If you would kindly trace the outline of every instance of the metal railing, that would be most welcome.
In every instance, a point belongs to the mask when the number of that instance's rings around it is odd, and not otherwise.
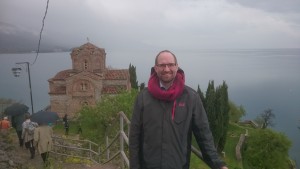
[[[119,131],[113,139],[109,142],[108,134],[105,139],[106,141],[106,148],[99,153],[102,154],[106,154],[106,160],[102,163],[105,164],[117,158],[118,157],[120,157],[120,165],[122,169],[125,168],[125,163],[127,168],[129,168],[129,163],[128,154],[127,152],[128,148],[126,150],[125,148],[126,145],[128,147],[129,143],[129,137],[128,139],[129,132],[130,122],[129,120],[124,113],[123,111],[119,112],[120,120],[120,129]],[[116,153],[111,156],[110,154],[112,145],[117,142],[118,138],[119,140],[119,149]],[[125,126],[127,126],[127,133],[126,135]]]
[[[124,143],[128,146],[129,142],[128,136],[129,134],[129,130],[130,122],[124,113],[125,112],[119,112],[120,120],[119,118],[120,129],[116,135],[113,139],[109,141],[109,137],[107,134],[105,137],[105,148],[100,152],[100,145],[88,140],[85,140],[66,138],[55,136],[53,136],[53,148],[50,152],[58,155],[72,157],[83,159],[87,159],[100,164],[105,164],[115,159],[120,156],[121,157],[120,164],[124,169],[125,165],[129,168],[129,160],[127,156],[126,149]],[[111,155],[112,150],[116,149],[117,146],[118,150],[115,154]],[[128,127],[127,134],[124,129],[126,125]],[[105,157],[102,156],[105,155]]]
[[[100,163],[100,146],[92,141],[86,140],[72,139],[53,136],[53,148],[51,152],[52,153],[59,155],[73,157],[83,159],[87,159],[97,163]]]

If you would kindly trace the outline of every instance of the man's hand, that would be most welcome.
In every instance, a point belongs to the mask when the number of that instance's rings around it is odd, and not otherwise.
[[[220,169],[229,169],[225,166],[224,166]]]

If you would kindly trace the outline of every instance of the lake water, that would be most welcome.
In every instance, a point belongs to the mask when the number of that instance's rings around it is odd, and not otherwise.
[[[253,119],[265,110],[271,108],[276,116],[274,129],[286,134],[293,144],[290,153],[291,158],[296,160],[298,167],[300,164],[300,129],[298,129],[300,123],[300,49],[258,49],[236,50],[215,49],[213,50],[201,50],[194,52],[188,51],[173,51],[177,56],[180,67],[185,71],[186,77],[186,84],[196,89],[199,84],[201,89],[205,93],[209,80],[214,80],[217,87],[225,80],[229,88],[229,98],[238,105],[243,105],[247,113],[244,119]],[[49,98],[48,94],[49,88],[47,80],[51,78],[59,71],[72,68],[70,53],[66,52],[63,53],[41,53],[34,64],[30,66],[32,86],[34,110],[35,112],[49,105]],[[23,69],[21,75],[17,78],[13,76],[11,69],[16,66],[15,62],[28,62],[33,63],[36,53],[30,53],[28,54],[0,54],[0,98],[10,98],[25,103],[30,107],[30,100],[28,78],[25,65],[20,65]],[[130,63],[136,67],[138,82],[146,82],[149,77],[150,69],[154,62],[154,58],[158,51],[110,51],[106,50],[106,66],[119,69],[128,68]],[[4,109],[5,105],[0,105],[1,112]]]

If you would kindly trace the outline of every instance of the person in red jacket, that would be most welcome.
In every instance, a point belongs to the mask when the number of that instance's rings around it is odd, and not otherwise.
[[[2,119],[4,120],[1,120],[0,125],[1,132],[6,133],[10,127],[10,122],[8,121],[8,117],[7,116]]]

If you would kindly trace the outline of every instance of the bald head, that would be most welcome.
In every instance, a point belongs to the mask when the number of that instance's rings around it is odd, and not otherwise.
[[[160,51],[156,56],[155,61],[155,65],[159,64],[158,63],[158,57],[163,53],[170,53],[174,58],[176,65],[177,63],[177,59],[175,55],[175,53],[174,55],[171,51],[167,50],[162,50],[164,51]]]

